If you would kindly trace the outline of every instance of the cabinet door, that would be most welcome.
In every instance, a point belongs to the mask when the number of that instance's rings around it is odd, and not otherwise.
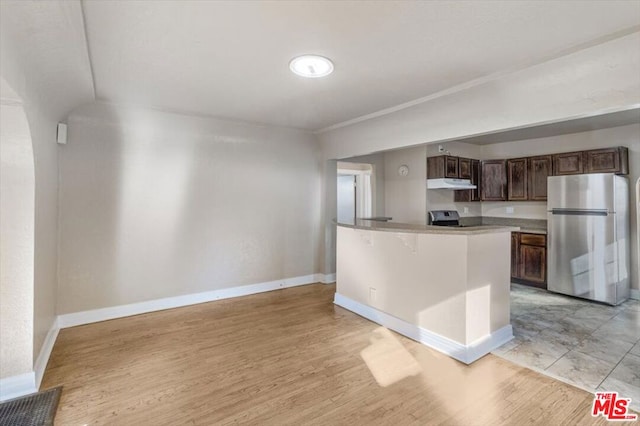
[[[481,199],[484,201],[502,201],[506,200],[506,161],[502,160],[490,160],[482,162],[481,173]]]
[[[527,185],[528,181],[527,174],[527,158],[521,158],[519,159],[511,159],[507,161],[507,180],[508,184],[507,199],[513,201],[525,201],[528,199],[527,192]]]
[[[470,165],[470,179],[472,184],[476,185],[476,189],[470,190],[458,190],[454,191],[454,202],[465,202],[480,201],[480,162],[477,160],[469,159]],[[463,171],[463,161],[466,160],[461,158],[459,162],[461,178]]]
[[[431,179],[444,178],[445,176],[445,156],[427,157],[427,179]]]
[[[454,202],[468,202],[472,201],[472,191],[474,190],[455,190],[454,193]]]
[[[564,175],[581,174],[585,173],[583,162],[583,151],[579,152],[575,152],[558,154],[553,155],[553,167],[554,175]]]
[[[546,282],[546,247],[524,245],[520,244],[520,256],[519,260],[520,272],[519,270],[520,279],[542,285]]]
[[[528,168],[528,200],[537,201],[547,201],[547,178],[552,175],[552,165],[553,161],[552,156],[545,156],[529,157],[527,166]]]
[[[628,161],[627,148],[621,147],[614,148],[585,151],[585,165],[586,173],[609,173],[628,174]]]
[[[520,244],[520,240],[519,233],[515,232],[511,232],[511,278],[519,278],[520,276],[519,260]]]
[[[459,174],[459,178],[464,179],[471,179],[471,159],[463,158],[459,158],[458,160]]]
[[[446,156],[445,159],[445,177],[450,178],[459,178],[459,161],[458,157]]]

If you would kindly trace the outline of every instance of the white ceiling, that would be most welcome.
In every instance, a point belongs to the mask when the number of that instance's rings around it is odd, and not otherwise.
[[[426,96],[493,73],[535,63],[640,24],[640,1],[554,1],[470,2],[436,1],[423,2],[215,1],[83,1],[86,29],[97,97],[102,100],[148,106],[176,111],[316,130]],[[288,62],[293,56],[311,53],[327,56],[335,62],[335,72],[325,79],[303,79],[288,71]]]

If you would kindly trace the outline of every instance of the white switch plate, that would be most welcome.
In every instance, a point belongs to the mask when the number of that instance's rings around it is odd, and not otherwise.
[[[469,213],[469,208],[467,207],[463,207],[463,213]]]
[[[372,301],[372,302],[376,300],[376,289],[374,288],[370,288],[370,301]]]
[[[509,214],[513,214],[514,212],[514,207],[506,207],[506,213]]]

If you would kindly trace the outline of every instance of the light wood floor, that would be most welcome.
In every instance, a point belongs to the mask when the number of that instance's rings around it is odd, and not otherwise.
[[[607,424],[602,418],[594,419],[590,416],[592,395],[489,354],[468,367],[398,334],[381,331],[379,326],[331,303],[336,286],[316,284],[257,295],[153,313],[61,330],[43,380],[42,389],[59,385],[64,387],[56,419],[56,425],[202,425],[239,423],[273,425],[295,424],[350,425],[380,424],[505,425],[541,424],[546,425],[583,424]]]

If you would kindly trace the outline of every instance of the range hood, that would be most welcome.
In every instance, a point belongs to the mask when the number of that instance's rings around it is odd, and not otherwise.
[[[427,179],[427,189],[442,189],[461,190],[476,189],[477,185],[473,185],[469,179],[443,178],[439,178],[435,179]]]

